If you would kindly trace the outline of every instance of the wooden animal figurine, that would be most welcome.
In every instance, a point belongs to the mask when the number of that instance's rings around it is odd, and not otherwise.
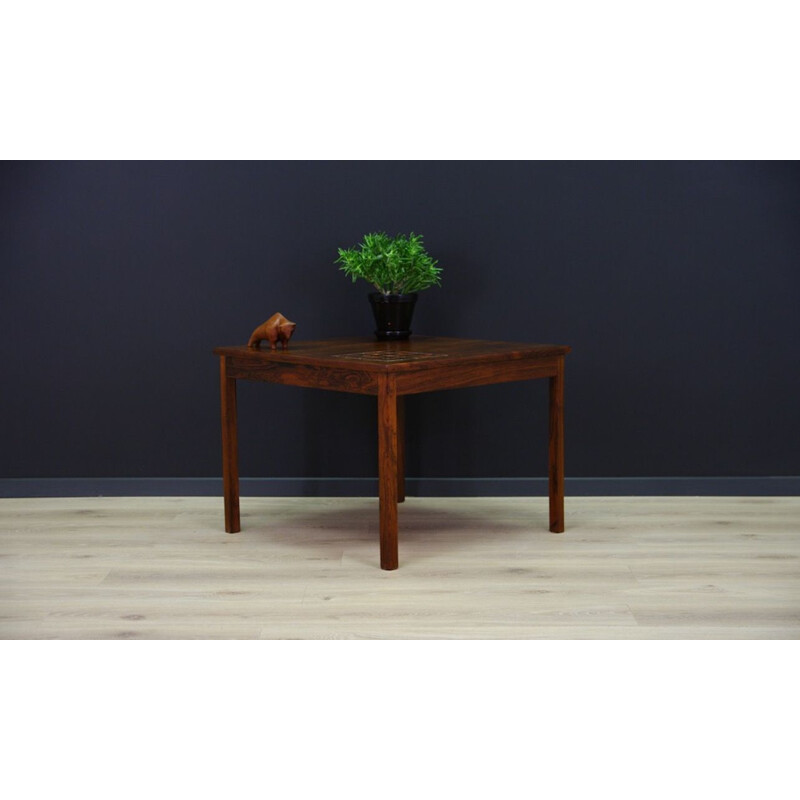
[[[277,342],[280,341],[284,350],[285,350],[293,334],[297,324],[286,319],[281,313],[276,313],[256,329],[252,334],[248,343],[248,347],[255,349],[259,349],[261,340],[268,340],[272,350],[277,350]]]

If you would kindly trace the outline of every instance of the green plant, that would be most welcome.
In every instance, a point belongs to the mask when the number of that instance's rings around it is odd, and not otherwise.
[[[433,285],[441,285],[440,274],[442,270],[424,249],[421,235],[411,233],[407,236],[401,234],[393,238],[382,232],[366,234],[358,247],[347,249],[338,248],[339,256],[335,263],[355,282],[359,278],[366,280],[385,295],[394,294],[406,294],[420,291]]]

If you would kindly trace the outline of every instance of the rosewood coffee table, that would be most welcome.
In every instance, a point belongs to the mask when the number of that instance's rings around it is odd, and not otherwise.
[[[398,568],[398,503],[405,499],[404,430],[403,396],[424,392],[549,377],[549,497],[550,531],[564,532],[564,437],[563,404],[565,356],[572,348],[561,345],[528,344],[449,338],[415,336],[403,342],[377,341],[373,338],[348,338],[292,343],[288,350],[257,350],[244,346],[218,347],[213,352],[220,357],[222,437],[225,527],[230,534],[240,530],[236,392],[236,380],[251,380],[377,396],[380,536],[380,566],[389,571]]]

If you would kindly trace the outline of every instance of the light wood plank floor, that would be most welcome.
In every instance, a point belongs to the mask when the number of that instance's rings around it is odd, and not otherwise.
[[[567,533],[547,532],[547,498],[408,499],[400,511],[400,570],[388,573],[379,569],[376,499],[242,498],[242,533],[224,534],[220,498],[92,498],[0,499],[0,639],[307,639],[330,638],[427,639],[697,639],[800,639],[800,498],[567,498]]]

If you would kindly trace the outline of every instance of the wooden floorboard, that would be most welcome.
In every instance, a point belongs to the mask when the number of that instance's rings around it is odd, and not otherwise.
[[[400,570],[389,572],[378,569],[378,500],[335,498],[242,498],[242,532],[224,533],[222,498],[64,498],[0,499],[0,639],[314,639],[331,638],[400,639],[800,639],[800,498],[607,498],[568,498],[566,534],[549,533],[547,498],[409,498],[400,508]]]

